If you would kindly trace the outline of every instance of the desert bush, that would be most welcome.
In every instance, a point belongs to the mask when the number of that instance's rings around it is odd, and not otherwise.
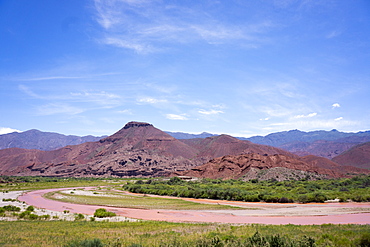
[[[6,202],[11,201],[9,202],[13,202],[17,201],[17,199],[5,198],[3,198],[2,201]]]
[[[2,207],[0,207],[0,217],[6,216],[5,215],[6,210]]]
[[[39,216],[35,214],[30,213],[28,216],[28,219],[33,220],[38,220],[39,218]]]
[[[46,214],[47,215],[43,215],[39,216],[39,219],[47,220],[50,219],[50,215]]]
[[[370,233],[365,233],[367,234],[363,234],[359,240],[358,241],[357,247],[358,246],[362,247],[366,247],[370,246]]]
[[[77,221],[85,219],[85,216],[83,214],[79,213],[80,214],[76,214],[75,217],[75,221]]]
[[[23,219],[29,216],[30,215],[30,211],[25,211],[21,213],[20,213],[18,217],[21,219]]]
[[[107,217],[111,217],[116,216],[116,214],[112,212],[110,212],[103,208],[99,208],[101,209],[97,209],[94,214],[94,217],[101,218]]]
[[[12,205],[11,205],[2,206],[4,207],[2,208],[6,210],[4,211],[10,211],[19,212],[21,209],[19,207]]]

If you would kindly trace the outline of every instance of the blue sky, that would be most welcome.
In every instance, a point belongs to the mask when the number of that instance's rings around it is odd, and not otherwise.
[[[239,0],[201,1],[151,0],[62,0],[0,0],[0,134],[15,130],[25,131],[31,129],[77,135],[109,135],[120,129],[129,121],[142,121],[151,123],[157,128],[168,131],[225,133],[237,136],[265,135],[273,132],[297,129],[305,131],[318,130],[362,131],[370,128],[370,0],[328,0],[324,1],[296,0],[263,0],[257,1]]]

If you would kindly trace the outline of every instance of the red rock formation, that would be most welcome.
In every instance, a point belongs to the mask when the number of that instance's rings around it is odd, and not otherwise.
[[[353,167],[341,167],[337,164],[331,161],[321,157],[309,156],[306,157],[302,160],[280,154],[268,155],[262,155],[255,153],[236,155],[228,155],[214,159],[205,164],[193,168],[188,171],[175,174],[180,175],[218,179],[220,178],[225,179],[236,179],[241,178],[253,169],[264,170],[274,168],[287,168],[293,170],[299,170],[314,174],[320,174],[330,178],[346,177],[350,173],[365,174],[370,172],[363,169],[357,169]]]

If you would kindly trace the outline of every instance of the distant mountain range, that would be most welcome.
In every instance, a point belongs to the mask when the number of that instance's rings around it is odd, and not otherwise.
[[[9,148],[0,150],[0,175],[37,176],[43,176],[106,177],[110,176],[123,177],[149,177],[177,175],[189,175],[203,177],[226,178],[260,178],[265,171],[274,171],[269,176],[280,177],[281,173],[285,173],[280,179],[302,178],[302,171],[305,176],[310,178],[321,177],[345,177],[357,174],[370,173],[368,169],[357,168],[357,163],[352,166],[342,165],[324,158],[311,155],[302,157],[276,147],[253,143],[247,140],[242,140],[226,135],[211,136],[206,138],[188,139],[179,140],[147,123],[137,122],[129,122],[120,130],[114,134],[98,141],[66,146],[55,150],[45,151],[34,149]],[[364,168],[370,168],[365,165],[370,156],[366,148],[361,160],[356,161]],[[352,157],[349,149],[347,157]],[[355,151],[359,149],[351,148]]]
[[[212,134],[210,133],[204,132],[200,134],[192,134],[181,132],[173,132],[165,131],[165,133],[166,133],[177,139],[190,139],[201,138],[205,138],[214,136],[218,136],[216,134]]]
[[[370,131],[353,133],[341,132],[334,129],[330,131],[323,131],[325,130],[307,132],[296,130],[286,131],[274,133],[264,136],[255,136],[248,138],[236,137],[241,140],[248,140],[254,143],[259,144],[272,146],[280,148],[301,156],[310,155],[310,154],[331,159],[340,154],[361,143],[370,142]],[[196,135],[178,132],[166,132],[169,134],[178,139],[203,138],[215,135],[205,132],[199,135]],[[204,136],[206,137],[199,137]]]
[[[273,133],[265,136],[256,136],[248,138],[236,137],[241,140],[247,140],[257,144],[273,146],[290,152],[300,156],[311,155],[332,159],[353,147],[366,142],[370,142],[370,131],[351,133],[341,132],[336,130],[328,131],[315,131],[307,132],[296,130]],[[88,142],[95,142],[107,136],[96,137],[91,135],[82,137],[78,136],[57,134],[59,133],[44,132],[34,129],[19,133],[17,132],[0,135],[0,149],[10,148],[15,147],[29,149],[37,149],[47,151],[53,150],[70,145],[76,145]],[[200,139],[217,136],[218,135],[205,132],[198,134],[192,134],[180,132],[172,132],[166,131],[164,132],[179,140]]]
[[[34,129],[22,132],[16,132],[0,135],[0,149],[12,148],[16,147],[18,148],[31,149],[35,149],[47,151],[53,150],[70,145],[76,145],[87,142],[93,142],[98,141],[106,136],[97,137],[89,135],[90,136],[83,136],[83,137],[71,135],[65,135],[56,133],[48,132],[44,132]]]

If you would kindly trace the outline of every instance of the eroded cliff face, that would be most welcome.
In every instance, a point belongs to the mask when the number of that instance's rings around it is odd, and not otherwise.
[[[230,179],[249,178],[247,179],[259,178],[263,175],[265,175],[258,171],[274,169],[274,173],[270,172],[269,176],[268,176],[263,179],[268,179],[273,178],[278,180],[291,179],[300,179],[304,175],[314,179],[317,178],[331,178],[346,177],[349,173],[356,174],[368,173],[368,171],[361,169],[357,169],[353,167],[347,168],[341,167],[333,162],[321,157],[317,157],[319,160],[312,158],[306,161],[281,154],[272,154],[274,155],[250,153],[249,154],[235,155],[228,155],[216,158],[200,166],[194,167],[187,171],[175,173],[175,175],[191,176],[196,177],[219,179]],[[321,162],[330,162],[330,166],[327,165],[321,166]],[[297,171],[303,171],[306,173],[303,174]]]

